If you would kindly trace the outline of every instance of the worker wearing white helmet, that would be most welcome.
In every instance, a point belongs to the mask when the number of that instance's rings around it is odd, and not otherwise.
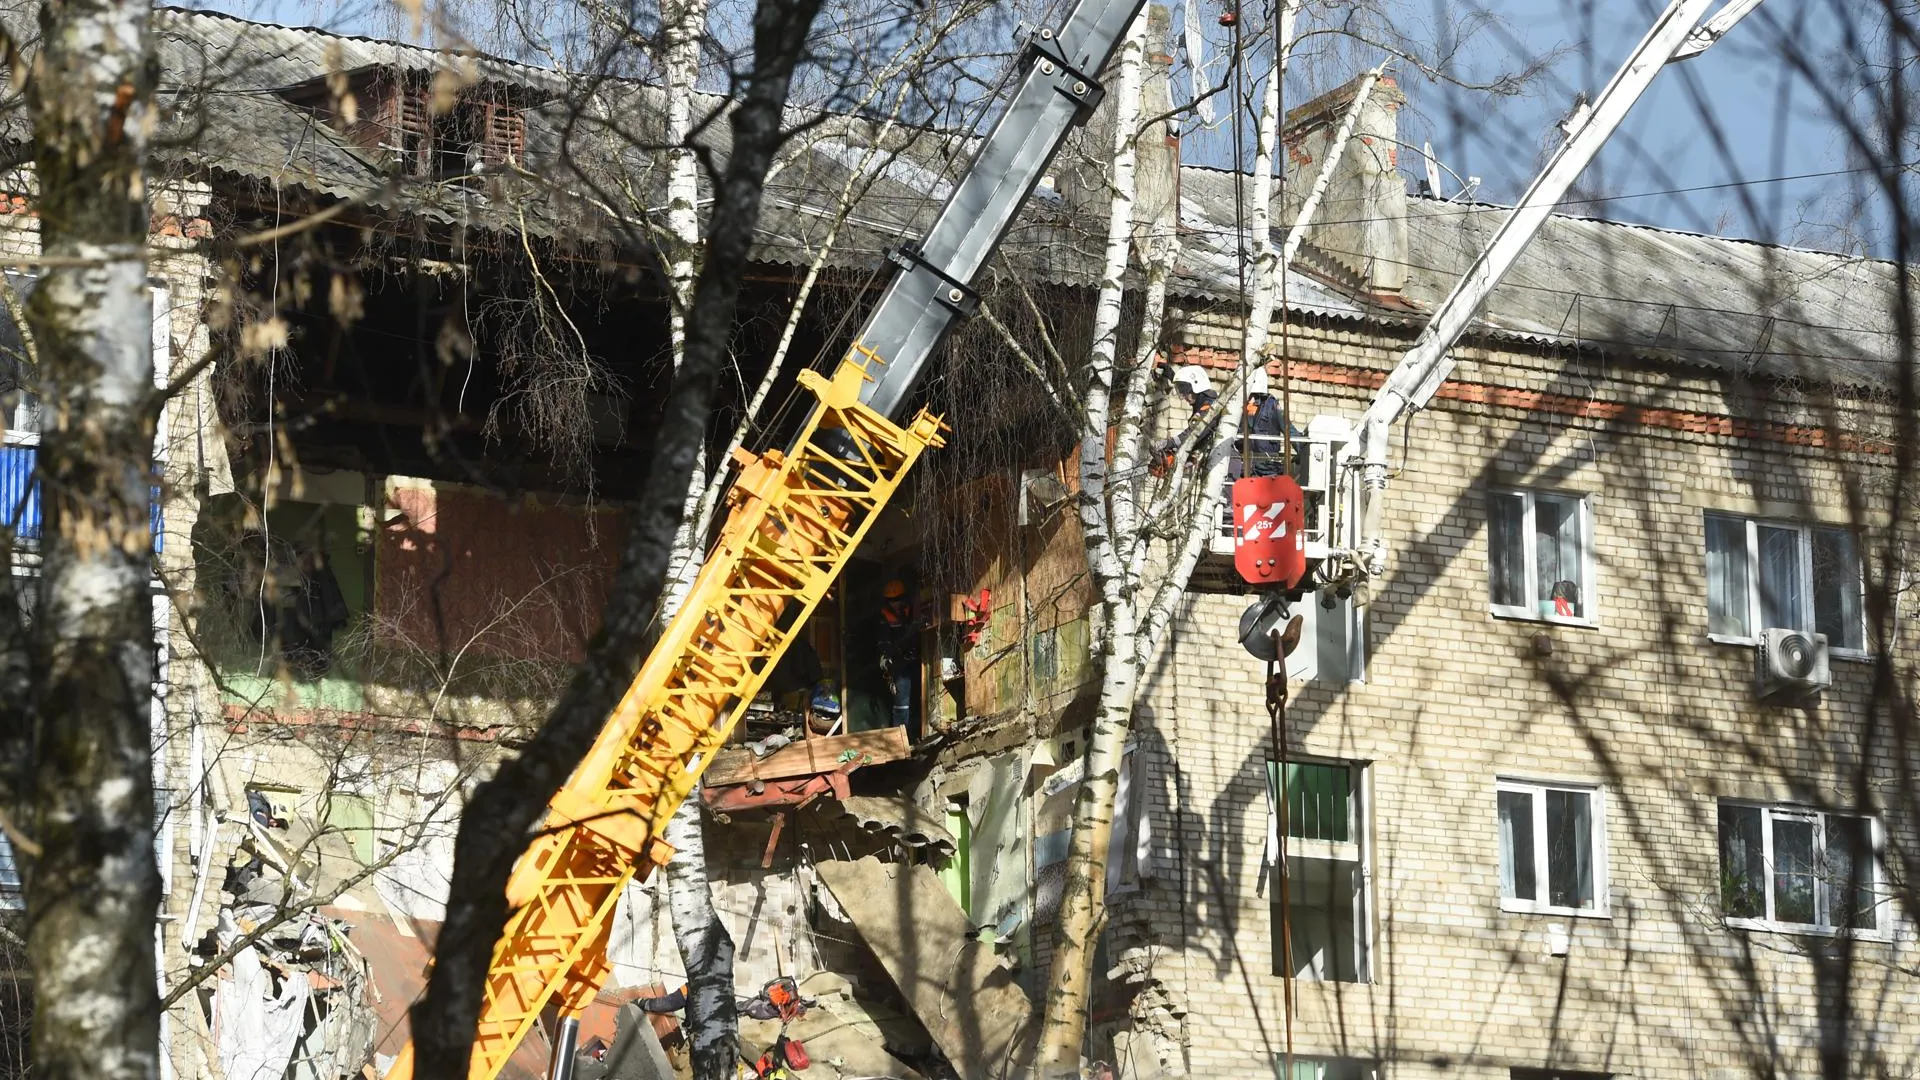
[[[1213,393],[1210,380],[1204,369],[1197,365],[1188,364],[1178,368],[1173,377],[1173,383],[1176,388],[1190,404],[1199,395]]]
[[[1253,476],[1279,476],[1284,470],[1284,441],[1292,432],[1279,402],[1271,395],[1268,373],[1263,366],[1254,368],[1247,375],[1244,429],[1250,440],[1248,456]],[[1231,475],[1239,476],[1240,464],[1237,458],[1231,468]]]
[[[1156,447],[1151,465],[1153,472],[1163,473],[1172,466],[1178,446],[1193,436],[1194,451],[1204,453],[1219,420],[1219,410],[1215,408],[1219,396],[1205,370],[1196,364],[1180,366],[1174,373],[1173,386],[1192,411],[1186,425],[1179,436],[1161,441]]]

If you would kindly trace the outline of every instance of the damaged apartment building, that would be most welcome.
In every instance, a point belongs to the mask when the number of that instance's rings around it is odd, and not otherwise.
[[[1892,786],[1916,764],[1863,734],[1877,700],[1861,583],[1887,475],[1895,267],[1816,252],[1558,215],[1545,228],[1459,348],[1456,375],[1395,442],[1387,573],[1362,595],[1308,594],[1283,729],[1266,710],[1265,669],[1237,643],[1244,596],[1225,533],[1203,559],[1143,691],[1122,773],[1088,1048],[1122,1077],[1376,1078],[1810,1075],[1839,1024],[1874,1031],[1854,1047],[1891,1075],[1916,1068],[1915,936],[1888,869],[1920,825]],[[658,114],[655,87],[577,83],[548,70],[181,10],[156,12],[171,113],[152,188],[156,370],[216,360],[168,404],[160,427],[155,596],[162,676],[154,712],[168,1077],[379,1076],[401,1045],[441,918],[462,794],[537,723],[593,633],[670,369],[667,301],[637,219],[659,202],[660,158],[600,116]],[[809,1046],[809,1076],[992,1076],[1041,1003],[1097,671],[1098,617],[1074,510],[1075,448],[989,333],[968,325],[927,394],[957,432],[880,524],[704,781],[710,872],[743,997],[786,977],[814,1004],[789,1030]],[[1288,276],[1269,378],[1287,399],[1303,456],[1330,467],[1392,364],[1498,222],[1502,208],[1410,192],[1397,155],[1398,88],[1373,87],[1318,219]],[[739,377],[714,418],[716,457],[777,353],[795,370],[838,356],[839,311],[864,303],[870,269],[932,216],[947,148],[929,131],[871,149],[869,125],[819,125],[781,159],[742,307]],[[1238,356],[1236,175],[1181,164],[1172,146],[1149,149],[1183,236],[1164,359],[1226,379]],[[1096,287],[1102,210],[1066,161],[1018,223],[993,268],[1070,310]],[[581,1031],[595,1052],[636,1037],[627,1003],[682,982],[666,911],[648,882],[623,900],[607,947],[612,976]],[[0,480],[16,574],[33,574],[35,402],[14,382]],[[1288,175],[1313,175],[1362,83],[1349,84],[1287,116]],[[1824,634],[1820,669],[1787,689],[1756,679],[1756,646],[1777,630]],[[3,253],[34,253],[33,178],[7,176]],[[1844,1017],[1826,974],[1835,941],[1859,961]],[[798,284],[819,257],[822,289],[782,341]],[[833,191],[864,200],[825,257]],[[506,1072],[544,1076],[548,1047],[536,1034]],[[771,1043],[779,1023],[743,1021],[748,1046]],[[9,354],[32,347],[9,319]]]

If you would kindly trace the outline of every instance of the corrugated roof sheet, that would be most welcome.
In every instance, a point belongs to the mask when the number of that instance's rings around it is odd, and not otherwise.
[[[663,110],[659,89],[629,82],[584,80],[529,66],[178,9],[162,9],[157,18],[166,84],[162,153],[268,186],[300,187],[328,198],[358,198],[371,207],[470,226],[619,244],[643,233],[635,223],[664,207],[663,158],[642,148],[660,142]],[[1484,327],[1492,332],[1713,367],[1719,370],[1865,385],[1886,383],[1900,344],[1891,304],[1895,268],[1886,262],[1556,215],[1485,308]],[[834,266],[874,267],[888,248],[923,231],[978,141],[954,133],[895,129],[886,135],[888,153],[866,158],[879,132],[866,121],[843,117],[812,127],[783,154],[766,187],[758,255],[768,261],[805,265],[834,232]],[[381,164],[278,92],[326,73],[378,66],[502,81],[554,100],[527,111],[528,176],[492,174],[483,185],[392,180]],[[1380,307],[1298,269],[1288,275],[1287,302],[1294,310],[1338,317],[1414,322],[1441,300],[1506,213],[1505,208],[1411,197],[1408,201],[1409,276],[1405,311]],[[1236,223],[1233,174],[1186,167],[1181,175],[1182,260],[1174,287],[1184,292],[1225,298],[1237,292],[1243,233]],[[1092,285],[1100,273],[1103,226],[1043,190],[1016,223],[1000,254],[1006,270],[1044,283]],[[725,122],[706,125],[703,142],[719,160],[729,150]],[[838,194],[851,183],[860,196],[844,221],[837,221]]]
[[[1893,304],[1899,268],[1888,262],[1556,214],[1531,243],[1485,307],[1487,328],[1545,341],[1577,343],[1615,352],[1676,360],[1742,375],[1756,374],[1862,387],[1886,384],[1895,373],[1901,339]],[[1509,212],[1508,208],[1409,198],[1409,299],[1424,311],[1440,302]]]

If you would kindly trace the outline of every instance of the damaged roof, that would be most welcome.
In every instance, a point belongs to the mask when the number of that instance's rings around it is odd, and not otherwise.
[[[159,154],[269,188],[293,188],[449,225],[528,233],[571,243],[626,246],[645,235],[645,220],[665,208],[663,164],[661,90],[635,82],[572,75],[515,63],[180,9],[159,9],[156,20],[166,87]],[[1532,342],[1569,344],[1723,371],[1871,387],[1889,383],[1902,341],[1892,310],[1897,269],[1890,263],[1556,214],[1484,308],[1483,330]],[[965,134],[878,124],[837,115],[807,128],[783,153],[767,182],[757,255],[767,262],[806,266],[833,233],[832,265],[845,269],[878,268],[887,249],[924,231],[979,140]],[[381,68],[511,86],[526,96],[526,169],[488,168],[484,184],[395,179],[390,168],[286,93],[327,74]],[[1296,313],[1414,325],[1439,303],[1507,212],[1503,207],[1408,197],[1406,288],[1387,304],[1335,276],[1289,271],[1284,302]],[[1183,166],[1180,181],[1182,259],[1175,285],[1184,294],[1223,300],[1237,295],[1241,278],[1234,174]],[[1092,286],[1099,279],[1104,227],[1044,187],[1031,201],[1003,245],[997,269],[1040,283]],[[729,149],[726,123],[707,124],[699,141],[720,161]],[[839,192],[857,192],[852,211],[838,220]],[[724,105],[718,97],[702,96],[710,112]]]

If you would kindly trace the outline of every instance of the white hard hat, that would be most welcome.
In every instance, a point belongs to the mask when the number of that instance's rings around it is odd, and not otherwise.
[[[1197,395],[1211,388],[1210,380],[1203,368],[1191,364],[1180,367],[1176,372],[1173,379],[1174,385]]]
[[[1267,395],[1270,391],[1269,376],[1264,366],[1253,368],[1248,374],[1246,384],[1246,392],[1250,395]]]

